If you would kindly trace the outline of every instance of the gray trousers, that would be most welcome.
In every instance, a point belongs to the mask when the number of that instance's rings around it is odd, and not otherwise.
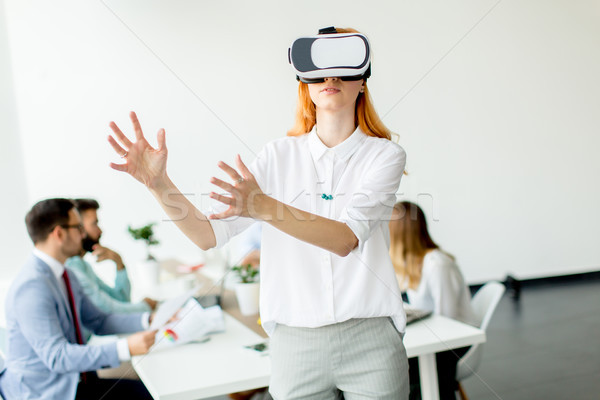
[[[336,399],[343,398],[347,400],[380,399],[407,400],[409,391],[408,366],[406,354],[401,335],[394,326],[390,318],[353,319],[345,322],[317,328],[296,328],[278,324],[270,340],[270,347],[272,371],[270,387],[270,392],[275,400],[308,399]]]

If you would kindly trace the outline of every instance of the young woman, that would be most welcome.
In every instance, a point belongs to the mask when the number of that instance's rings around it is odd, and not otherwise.
[[[424,212],[418,205],[408,202],[400,202],[395,205],[390,223],[390,253],[400,286],[406,289],[410,305],[416,308],[430,311],[473,325],[477,323],[471,304],[470,292],[459,269],[452,256],[442,251],[430,237]],[[455,399],[455,385],[456,365],[460,357],[465,354],[468,348],[461,348],[436,354],[440,399]],[[420,397],[417,394],[419,382],[418,362],[416,358],[410,360],[411,399]]]
[[[260,311],[264,330],[271,336],[272,376],[270,390],[275,399],[334,399],[342,393],[346,399],[406,399],[408,394],[408,366],[402,339],[405,321],[400,292],[397,286],[387,246],[387,225],[405,164],[405,154],[402,148],[390,140],[390,132],[381,122],[373,108],[365,79],[348,80],[333,76],[311,84],[300,82],[296,122],[288,136],[268,143],[249,167],[237,156],[235,169],[222,161],[218,164],[231,178],[230,183],[213,177],[210,181],[230,195],[211,193],[211,197],[224,205],[220,211],[202,214],[183,196],[169,178],[166,171],[167,153],[164,130],[158,131],[158,149],[152,148],[145,139],[135,113],[130,114],[137,140],[131,142],[114,123],[110,125],[115,135],[108,138],[115,151],[126,159],[124,164],[110,164],[114,169],[126,172],[145,184],[182,231],[202,249],[217,248],[256,221],[262,222],[261,277]],[[338,28],[337,33],[349,32]]]

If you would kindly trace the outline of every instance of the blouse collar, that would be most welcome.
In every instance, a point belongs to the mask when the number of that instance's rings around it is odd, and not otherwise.
[[[328,150],[333,152],[337,157],[343,160],[347,159],[355,153],[366,138],[367,137],[358,126],[351,135],[341,143],[331,148],[326,146],[317,135],[316,130],[316,124],[309,134],[308,139],[309,148],[314,160],[318,161]]]

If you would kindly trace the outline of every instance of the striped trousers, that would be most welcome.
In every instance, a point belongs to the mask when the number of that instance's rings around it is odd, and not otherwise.
[[[313,400],[332,399],[361,400],[365,399],[396,400],[407,400],[409,391],[408,364],[401,334],[395,328],[391,319],[386,317],[354,319],[340,323],[317,328],[301,328],[278,325],[272,335],[270,341],[272,373],[270,387],[270,392],[275,400],[309,399]]]

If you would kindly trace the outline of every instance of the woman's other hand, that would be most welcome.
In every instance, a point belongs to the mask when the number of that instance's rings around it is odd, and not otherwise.
[[[227,210],[218,214],[213,214],[208,217],[211,219],[222,219],[234,216],[238,216],[247,217],[255,219],[261,219],[260,208],[261,201],[267,198],[258,185],[254,176],[242,161],[240,156],[237,154],[236,162],[239,172],[235,169],[224,162],[219,162],[218,166],[230,176],[235,183],[231,184],[214,177],[209,181],[229,193],[230,197],[211,192],[210,197],[223,203],[229,206]]]
[[[166,172],[167,152],[164,129],[160,129],[157,134],[158,149],[153,148],[147,141],[144,135],[136,114],[132,111],[130,115],[136,138],[135,142],[130,141],[114,122],[111,121],[109,125],[113,132],[113,135],[109,135],[108,140],[115,152],[125,160],[125,164],[110,163],[110,167],[116,170],[126,172],[149,188],[153,188],[157,186],[162,182],[166,181]]]

